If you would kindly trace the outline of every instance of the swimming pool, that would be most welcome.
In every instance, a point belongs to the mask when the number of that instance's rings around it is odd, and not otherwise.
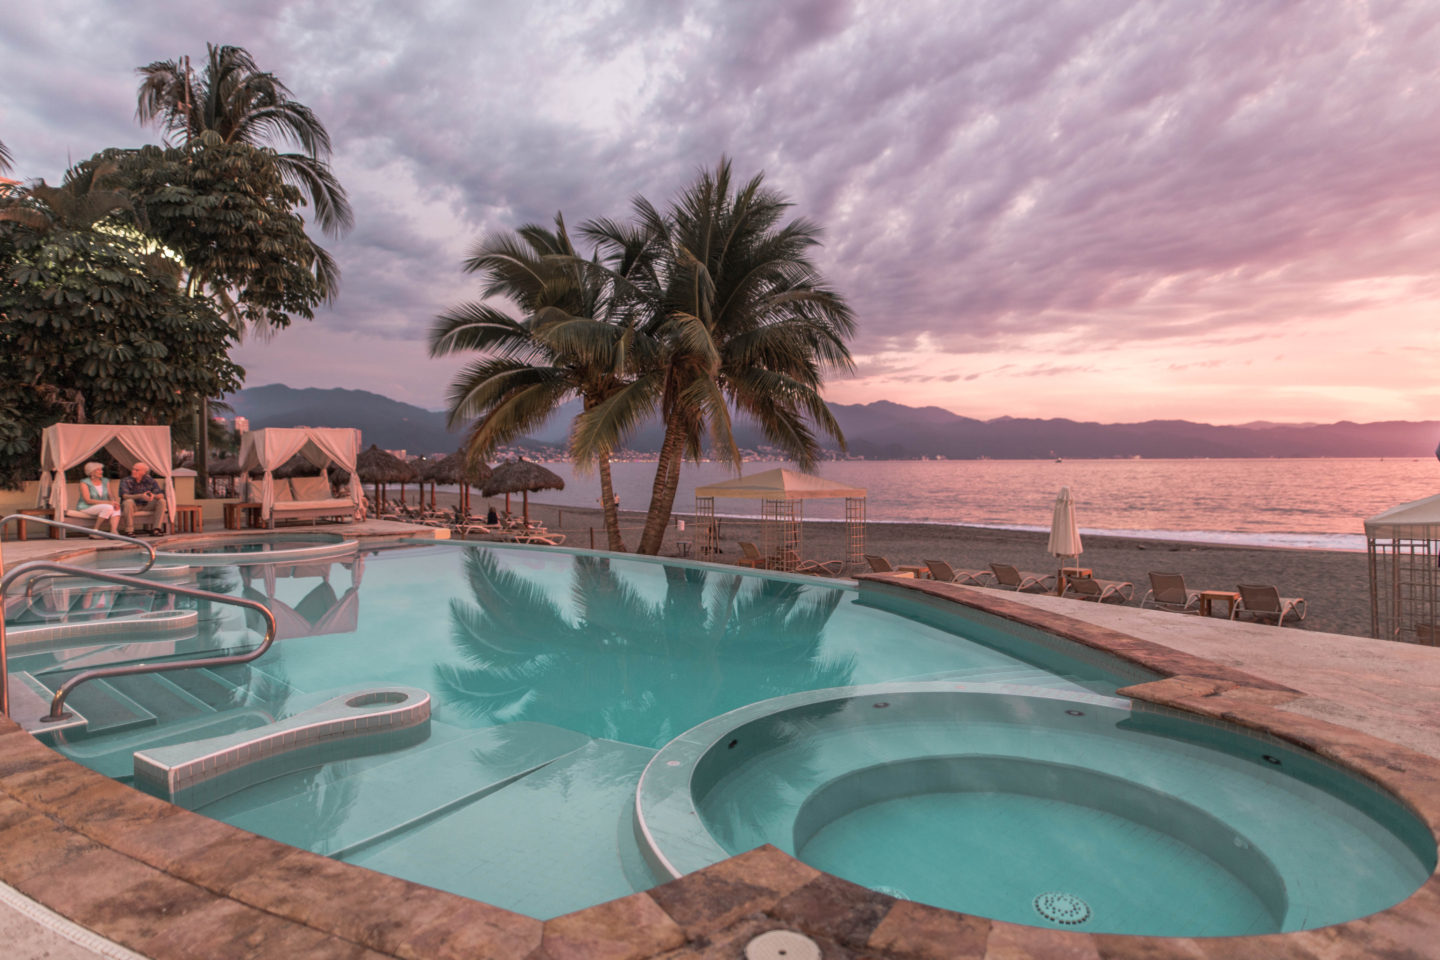
[[[538,917],[551,917],[646,888],[665,878],[637,829],[635,797],[642,773],[664,746],[712,718],[776,697],[874,684],[942,682],[1026,697],[1039,690],[1078,702],[1154,675],[995,618],[808,578],[743,573],[731,568],[498,545],[441,546],[371,551],[343,562],[219,566],[196,572],[206,587],[238,594],[248,590],[301,615],[294,633],[253,665],[94,682],[79,689],[70,702],[90,723],[90,732],[58,747],[79,762],[122,780],[131,777],[137,752],[267,728],[361,686],[402,686],[428,692],[431,704],[422,739],[397,748],[387,740],[196,803],[197,811],[295,845]],[[197,634],[185,647],[233,648],[254,642],[242,614],[218,607],[199,610]],[[48,649],[12,658],[12,666],[41,684],[58,684],[74,672],[74,652]],[[85,655],[115,663],[163,641],[137,634]]]
[[[156,550],[156,563],[164,565],[232,565],[240,561],[259,562],[302,561],[350,555],[358,549],[358,542],[337,534],[306,532],[302,533],[273,533],[220,536],[163,541]]]

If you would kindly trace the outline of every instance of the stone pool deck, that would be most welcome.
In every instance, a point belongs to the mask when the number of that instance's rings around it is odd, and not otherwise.
[[[39,744],[9,721],[0,721],[0,882],[126,948],[152,958],[311,957],[493,958],[500,960],[623,960],[738,957],[756,934],[778,928],[802,931],[819,942],[826,960],[857,958],[1238,958],[1435,957],[1440,954],[1440,881],[1434,876],[1407,901],[1379,914],[1319,930],[1246,938],[1176,939],[1087,934],[1006,924],[900,901],[817,872],[772,848],[761,848],[651,890],[544,922],[311,854],[182,810],[80,767]],[[1124,689],[1127,696],[1248,728],[1310,749],[1388,788],[1425,820],[1440,843],[1440,649],[1289,630],[930,582],[864,577],[881,590],[915,590],[1034,626],[1143,665],[1167,678]],[[20,559],[5,544],[7,563]]]

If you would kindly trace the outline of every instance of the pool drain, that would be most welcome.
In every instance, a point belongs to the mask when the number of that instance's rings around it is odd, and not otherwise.
[[[815,941],[797,932],[785,930],[773,930],[749,940],[745,948],[745,960],[821,960],[821,950]]]
[[[1091,917],[1091,910],[1088,904],[1082,899],[1072,894],[1060,892],[1048,892],[1037,896],[1034,901],[1034,908],[1041,916],[1053,922],[1065,925],[1077,925],[1083,923]]]

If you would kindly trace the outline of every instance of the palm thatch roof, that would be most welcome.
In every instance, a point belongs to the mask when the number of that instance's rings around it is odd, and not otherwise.
[[[521,459],[507,462],[494,468],[492,475],[483,485],[482,494],[487,497],[502,494],[521,492],[532,492],[545,489],[564,490],[565,484],[562,478],[537,463]]]
[[[237,476],[241,473],[238,456],[232,456],[210,461],[208,467],[208,475],[214,477]]]
[[[273,476],[278,479],[300,476],[320,476],[321,469],[303,457],[297,454],[273,471]]]
[[[359,454],[356,465],[357,472],[361,480],[366,483],[407,483],[419,480],[419,472],[411,465],[372,444],[372,446]]]
[[[463,478],[468,477],[472,486],[480,486],[490,479],[493,472],[490,467],[482,462],[467,470],[465,452],[462,450],[428,464],[421,471],[421,477],[424,481],[448,485],[461,483]]]

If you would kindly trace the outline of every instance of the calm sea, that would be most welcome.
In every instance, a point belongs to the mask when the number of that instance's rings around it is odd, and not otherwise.
[[[1062,484],[1071,487],[1082,532],[1208,542],[1334,549],[1364,549],[1362,519],[1391,506],[1440,492],[1440,463],[1431,458],[1375,460],[1327,459],[980,461],[847,461],[821,464],[821,475],[868,490],[868,515],[872,522],[916,521],[1047,531],[1055,497]],[[654,463],[615,463],[612,470],[623,510],[643,510],[648,506]],[[540,493],[535,499],[548,503],[592,507],[598,505],[598,477],[576,475],[567,462],[546,465],[567,480],[566,490]],[[733,476],[722,464],[684,464],[675,512],[691,512],[694,487]],[[807,519],[843,518],[843,502],[811,501],[804,506]],[[758,504],[724,500],[716,502],[717,514],[758,515]],[[747,474],[781,465],[754,461],[743,466]]]

